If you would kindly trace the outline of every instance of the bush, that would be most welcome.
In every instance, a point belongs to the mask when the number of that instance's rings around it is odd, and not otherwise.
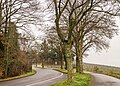
[[[99,70],[100,69],[96,66],[95,65],[93,70],[96,74]]]

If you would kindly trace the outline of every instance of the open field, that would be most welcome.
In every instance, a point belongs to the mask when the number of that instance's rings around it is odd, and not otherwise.
[[[120,79],[120,68],[118,67],[108,66],[95,64],[91,64],[85,63],[84,66],[84,70],[86,71],[98,73],[109,75]]]

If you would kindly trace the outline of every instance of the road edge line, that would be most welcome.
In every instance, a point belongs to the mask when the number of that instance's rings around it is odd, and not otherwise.
[[[39,82],[38,82],[31,84],[25,86],[33,86],[37,84],[43,83],[49,81],[56,79],[64,75],[63,74],[62,72],[59,76],[49,79]]]

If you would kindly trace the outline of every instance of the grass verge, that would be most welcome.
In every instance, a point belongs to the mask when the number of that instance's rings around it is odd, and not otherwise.
[[[29,76],[36,74],[36,71],[34,70],[31,71],[33,72],[29,72],[25,74],[23,74],[19,76],[11,77],[3,79],[0,79],[0,81],[7,81],[15,79],[17,79]]]
[[[67,80],[62,81],[54,84],[50,86],[88,86],[91,79],[91,76],[88,74],[81,74],[75,73],[74,76],[74,78],[72,82],[67,82]]]
[[[50,86],[88,86],[92,78],[91,75],[87,74],[84,74],[74,73],[74,77],[72,82],[69,82],[66,80],[59,82],[56,83]],[[57,69],[53,69],[64,73],[68,73],[67,72],[66,70]]]
[[[63,69],[55,68],[52,69],[60,72],[61,72],[65,74],[67,74],[67,70]]]
[[[108,75],[116,78],[120,79],[120,67],[109,66],[105,65],[91,64],[85,63],[84,66],[84,70],[91,72],[95,72],[96,73]]]
[[[120,75],[118,74],[114,74],[104,73],[100,73],[103,74],[114,77],[120,79]]]

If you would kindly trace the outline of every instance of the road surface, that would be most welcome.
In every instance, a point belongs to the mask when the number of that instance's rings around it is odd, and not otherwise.
[[[101,74],[92,73],[88,73],[90,74],[94,77],[93,78],[91,82],[90,86],[120,86],[120,79],[119,79],[109,76]]]
[[[38,72],[34,75],[27,77],[26,77],[19,79],[9,81],[1,82],[0,81],[0,86],[50,86],[52,84],[56,83],[56,82],[64,80],[66,78],[66,74],[65,76],[64,74],[54,70],[50,69],[36,69],[38,68],[34,69]]]

